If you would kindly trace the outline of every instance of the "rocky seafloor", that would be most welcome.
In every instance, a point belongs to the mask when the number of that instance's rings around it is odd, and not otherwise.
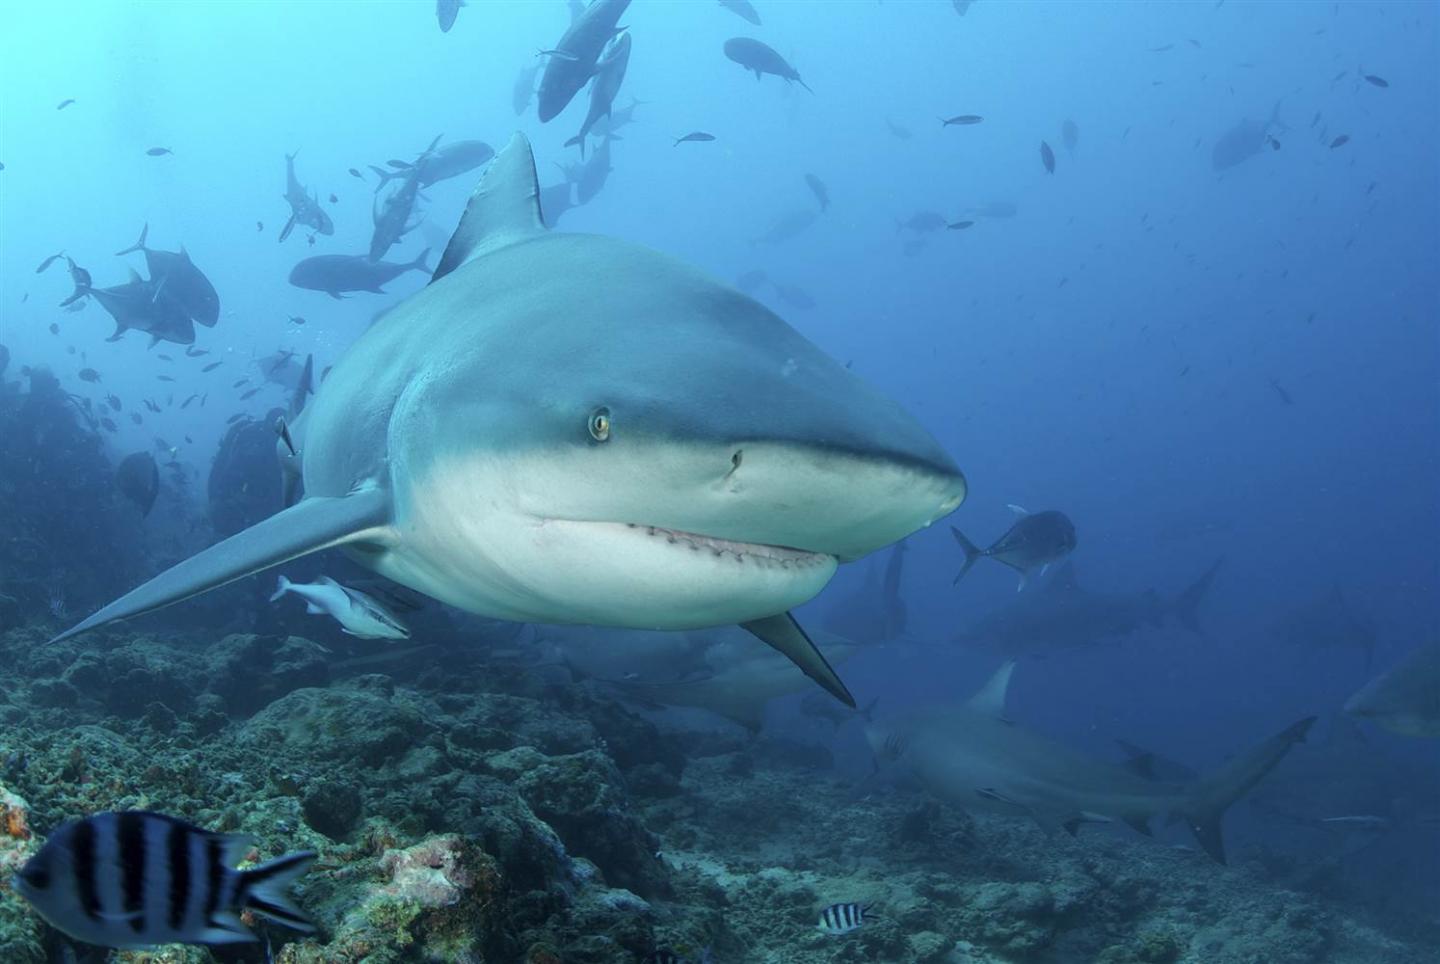
[[[344,658],[300,636],[231,635],[211,642],[111,632],[49,645],[47,626],[0,634],[0,960],[8,964],[93,960],[148,961],[409,962],[596,964],[638,961],[661,946],[694,960],[708,947],[714,962],[1207,962],[1431,962],[1440,932],[1388,933],[1347,906],[1283,889],[1244,859],[1220,868],[1193,851],[1105,834],[1050,838],[1024,820],[974,818],[916,795],[897,792],[861,798],[833,775],[823,750],[723,734],[674,734],[559,675],[497,664],[481,646],[374,649],[369,656]],[[320,930],[309,937],[255,922],[266,941],[216,950],[178,946],[105,955],[66,946],[9,888],[9,875],[59,822],[99,810],[159,809],[215,830],[251,834],[256,861],[307,847],[321,856],[295,893]],[[830,937],[815,927],[821,907],[839,901],[874,902],[875,918],[854,934]]]

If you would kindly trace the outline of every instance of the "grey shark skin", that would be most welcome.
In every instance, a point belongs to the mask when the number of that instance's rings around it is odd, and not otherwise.
[[[544,124],[562,112],[569,103],[594,74],[597,62],[606,46],[617,32],[618,22],[631,0],[594,0],[574,21],[557,44],[547,62],[537,92],[537,117]]]
[[[321,207],[313,192],[308,192],[299,182],[295,173],[294,160],[297,154],[286,154],[287,176],[287,188],[283,199],[291,206],[291,214],[280,234],[278,240],[283,243],[289,236],[297,223],[313,228],[318,234],[328,236],[333,235],[334,227],[333,222]]]
[[[301,459],[305,497],[295,505],[173,567],[92,615],[63,636],[159,608],[319,549],[343,545],[356,560],[401,584],[471,612],[508,620],[676,630],[739,624],[782,652],[844,702],[855,701],[787,611],[818,594],[841,561],[862,557],[950,514],[965,497],[965,478],[920,423],[756,302],[686,265],[639,246],[600,236],[548,233],[541,222],[533,156],[518,133],[481,180],[429,286],[389,311],[360,337],[330,372],[291,431]]]
[[[1393,732],[1406,736],[1435,739],[1440,737],[1440,643],[1431,643],[1415,649],[1400,664],[1368,683],[1345,703],[1344,709],[1347,713],[1375,723]]]
[[[1121,765],[1090,758],[1020,726],[1005,716],[1005,698],[1014,663],[1008,661],[972,699],[960,706],[920,716],[897,725],[874,721],[866,727],[867,741],[892,775],[907,775],[932,795],[963,808],[1030,816],[1047,831],[1062,828],[1073,834],[1082,823],[1121,821],[1147,836],[1154,817],[1178,816],[1184,819],[1207,854],[1220,863],[1226,862],[1220,821],[1225,810],[1260,781],[1308,731],[1315,718],[1305,718],[1246,752],[1236,755],[1211,775],[1185,785],[1148,779]]]
[[[989,613],[956,634],[957,642],[995,646],[1010,656],[1039,655],[1125,636],[1146,627],[1161,627],[1171,618],[1193,632],[1199,632],[1198,610],[1220,565],[1218,561],[1180,594],[1169,600],[1152,591],[1137,593],[1107,593],[1088,590],[1079,584],[1073,562],[1068,560],[1052,571],[1043,584]]]

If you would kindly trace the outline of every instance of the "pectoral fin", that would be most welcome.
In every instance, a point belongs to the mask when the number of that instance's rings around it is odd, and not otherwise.
[[[786,656],[808,676],[843,703],[854,710],[857,705],[853,697],[819,650],[789,612],[758,620],[742,623],[741,627]]]
[[[322,549],[353,542],[385,542],[391,513],[391,500],[387,491],[373,488],[338,498],[308,498],[172,567],[118,599],[51,641],[62,640],[105,624],[156,610],[285,562]]]

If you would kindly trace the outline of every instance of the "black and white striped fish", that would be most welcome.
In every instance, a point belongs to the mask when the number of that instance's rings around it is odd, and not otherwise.
[[[287,895],[288,886],[306,872],[317,857],[313,852],[293,853],[244,871],[235,868],[254,842],[246,836],[215,834],[165,815],[141,811],[105,812],[61,826],[15,878],[14,886],[52,926],[78,941],[114,948],[142,948],[171,942],[215,944],[257,940],[241,922],[240,913],[247,909],[303,932],[315,930]]]
[[[873,904],[861,904],[854,902],[846,902],[829,905],[821,913],[818,926],[821,931],[830,934],[848,934],[861,927]]]

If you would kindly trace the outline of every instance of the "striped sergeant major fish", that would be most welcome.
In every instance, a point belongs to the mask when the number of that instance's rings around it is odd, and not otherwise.
[[[60,827],[14,879],[14,887],[50,924],[75,940],[110,948],[133,949],[168,943],[214,944],[255,941],[256,937],[241,923],[240,914],[248,910],[305,933],[315,929],[287,895],[288,887],[312,866],[315,852],[296,852],[244,871],[236,866],[254,842],[248,836],[215,834],[168,816],[142,811],[103,812]]]
[[[873,904],[861,904],[853,902],[831,904],[821,912],[818,927],[824,933],[838,935],[848,934],[857,930],[863,925]]]

